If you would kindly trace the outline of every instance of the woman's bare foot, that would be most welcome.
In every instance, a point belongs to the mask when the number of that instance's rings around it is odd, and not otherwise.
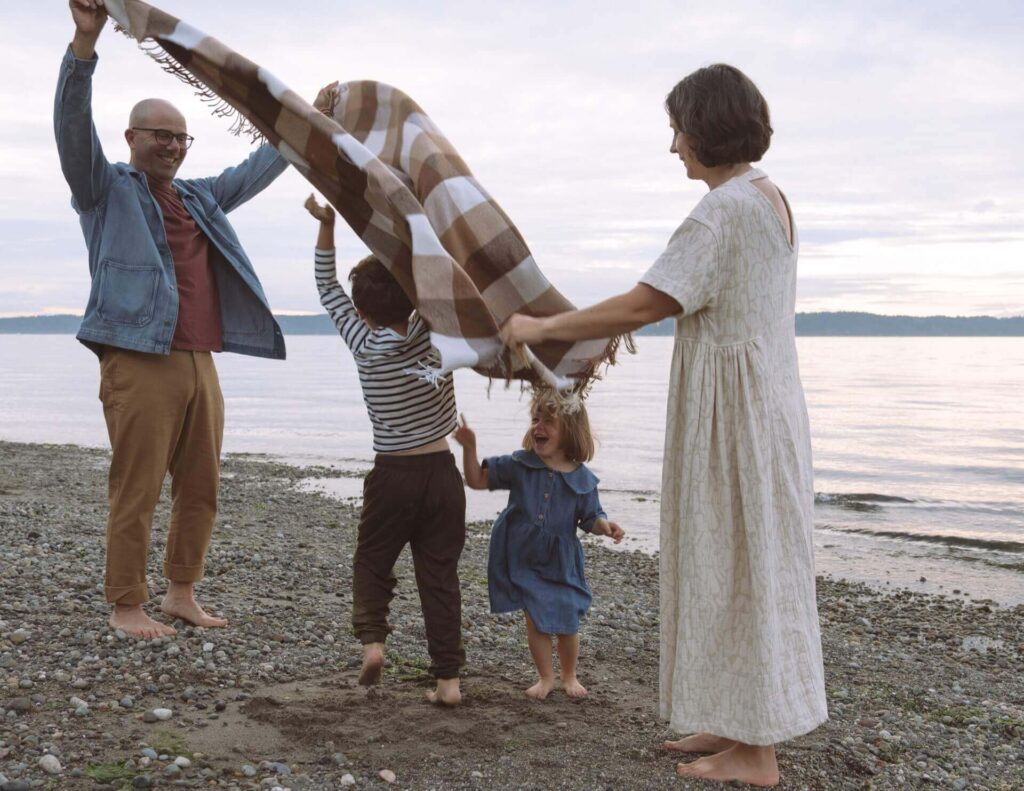
[[[769,787],[777,785],[779,781],[779,771],[773,746],[760,746],[737,743],[733,747],[713,755],[701,758],[689,763],[681,763],[676,766],[678,775],[725,782],[737,781],[760,787]]]
[[[666,750],[690,753],[717,753],[728,749],[735,745],[737,741],[705,733],[697,733],[675,741],[664,741],[663,746]]]
[[[432,703],[447,706],[456,706],[460,704],[461,700],[460,681],[458,677],[453,679],[438,679],[436,689],[426,693],[427,700]]]
[[[562,677],[562,686],[566,694],[572,698],[584,698],[588,693],[585,687],[580,683],[575,675],[567,678]]]
[[[164,613],[183,620],[195,626],[209,628],[222,628],[227,626],[228,621],[222,618],[211,616],[197,603],[190,591],[186,596],[169,590],[160,604],[160,608]]]
[[[541,677],[536,684],[525,690],[526,695],[536,700],[544,700],[554,688],[555,684],[554,678],[549,678]]]
[[[108,622],[111,628],[119,629],[130,636],[142,639],[154,639],[159,637],[176,635],[176,631],[173,627],[161,623],[151,618],[143,609],[141,605],[119,605],[115,604]]]
[[[371,686],[379,684],[384,662],[384,643],[369,643],[363,645],[363,655],[361,671],[357,683],[362,686]]]

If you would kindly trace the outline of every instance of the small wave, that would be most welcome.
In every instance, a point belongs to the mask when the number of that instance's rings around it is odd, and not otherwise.
[[[1014,553],[1024,553],[1024,542],[1008,540],[1000,540],[922,533],[912,533],[888,530],[873,530],[864,528],[846,527],[839,527],[828,525],[825,529],[857,534],[927,543],[940,544],[947,546],[980,549],[991,551]]]
[[[910,499],[896,496],[873,493],[835,493],[817,492],[814,501],[816,505],[830,505],[849,510],[864,512],[873,512],[880,511],[882,503],[901,503],[908,504],[916,501]]]

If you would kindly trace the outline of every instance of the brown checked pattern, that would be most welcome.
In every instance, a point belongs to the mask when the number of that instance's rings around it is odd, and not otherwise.
[[[543,344],[534,349],[531,366],[512,360],[499,339],[498,328],[515,311],[542,317],[573,308],[542,274],[515,225],[473,175],[446,137],[410,97],[390,85],[371,81],[343,83],[332,117],[322,114],[265,70],[201,31],[141,0],[106,0],[107,11],[123,29],[166,69],[193,86],[211,102],[215,114],[240,116],[235,131],[250,131],[268,140],[325,196],[369,249],[389,267],[431,329],[431,341],[440,354],[441,371],[468,366],[487,376],[544,381],[561,387],[586,385],[601,362],[613,362],[619,339]]]

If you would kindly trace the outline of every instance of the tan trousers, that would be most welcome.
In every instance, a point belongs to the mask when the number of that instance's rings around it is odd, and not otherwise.
[[[109,475],[109,505],[105,591],[107,601],[130,606],[148,601],[146,570],[152,519],[166,473],[172,474],[172,512],[165,553],[164,575],[173,582],[193,582],[201,579],[216,513],[219,482],[219,460],[223,437],[224,405],[216,370],[210,352],[172,351],[169,356],[105,347],[101,360],[100,395],[113,454]]]

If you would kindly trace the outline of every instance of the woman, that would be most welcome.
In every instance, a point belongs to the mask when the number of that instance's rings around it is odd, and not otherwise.
[[[670,316],[677,316],[663,471],[660,568],[661,593],[660,712],[675,730],[694,734],[664,746],[682,752],[711,754],[676,768],[681,775],[770,786],[780,779],[773,745],[809,731],[827,719],[813,561],[813,493],[809,430],[795,347],[796,238],[788,203],[764,173],[752,167],[768,148],[772,132],[767,104],[753,82],[732,66],[714,65],[694,72],[676,85],[665,101],[674,137],[669,150],[683,161],[688,178],[705,181],[710,190],[672,236],[666,249],[634,289],[586,309],[540,319],[516,315],[504,327],[503,336],[511,344],[578,340],[628,332]]]

